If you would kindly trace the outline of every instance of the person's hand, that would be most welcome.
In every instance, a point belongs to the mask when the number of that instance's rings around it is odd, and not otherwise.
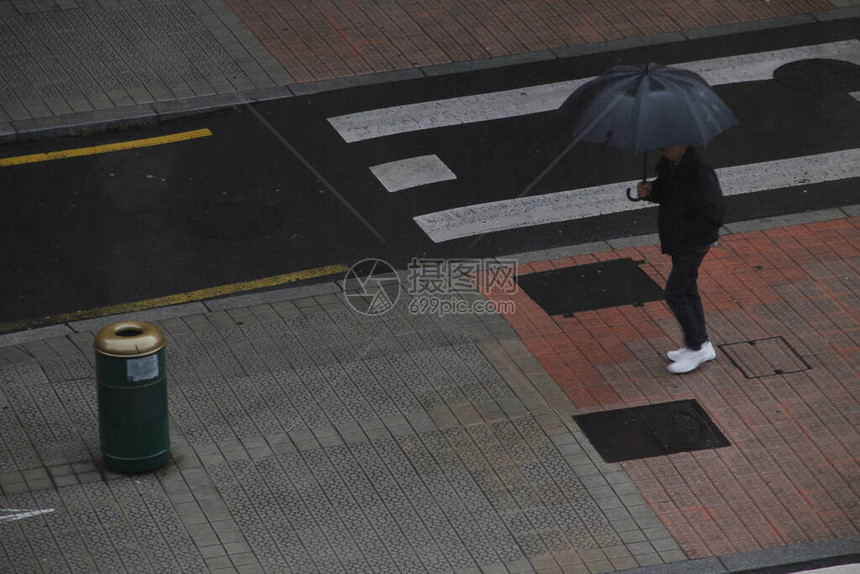
[[[651,191],[652,186],[652,182],[639,182],[637,188],[637,193],[639,198],[643,198],[649,195]]]

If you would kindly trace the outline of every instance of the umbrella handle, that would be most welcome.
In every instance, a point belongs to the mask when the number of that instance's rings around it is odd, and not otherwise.
[[[647,150],[643,154],[643,182],[647,182]],[[635,202],[641,201],[644,199],[637,196],[634,197],[631,193],[631,188],[627,188],[626,192],[628,200]]]

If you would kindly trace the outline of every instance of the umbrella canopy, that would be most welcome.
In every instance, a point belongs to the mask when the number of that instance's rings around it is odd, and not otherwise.
[[[578,88],[558,109],[577,138],[635,152],[639,152],[671,146],[704,146],[715,136],[738,122],[733,113],[700,76],[687,70],[651,63],[644,65],[624,65],[616,66]]]

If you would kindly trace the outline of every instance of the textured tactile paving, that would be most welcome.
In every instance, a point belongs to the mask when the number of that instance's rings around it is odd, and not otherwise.
[[[127,477],[104,470],[99,462],[95,380],[91,364],[91,336],[82,334],[5,350],[0,368],[0,405],[20,416],[1,418],[0,495],[5,508],[54,508],[54,512],[22,522],[0,523],[0,531],[13,533],[1,565],[12,571],[27,571],[38,558],[33,545],[51,537],[57,546],[45,565],[53,571],[190,572],[248,565],[270,572],[437,572],[504,567],[515,570],[556,561],[598,569],[624,538],[641,541],[646,533],[610,511],[618,501],[608,484],[626,480],[618,469],[599,468],[560,419],[542,422],[521,402],[524,377],[504,378],[499,372],[529,358],[525,353],[501,356],[497,345],[492,363],[457,320],[398,314],[368,319],[351,312],[340,297],[320,305],[313,299],[258,309],[216,313],[165,321],[173,458],[158,472]],[[69,535],[53,533],[52,523]]]
[[[7,495],[2,500],[4,506],[29,509],[52,509],[52,512],[16,521],[0,523],[0,543],[5,551],[6,565],[23,572],[37,570],[40,565],[45,571],[58,572],[108,571],[117,572],[206,572],[205,564],[157,481],[150,476],[136,478],[122,478],[112,482],[70,486],[30,493]]]
[[[360,569],[365,560],[387,571],[438,571],[511,562],[550,553],[620,545],[620,540],[599,508],[540,426],[529,417],[508,421],[372,440],[263,457],[250,468],[247,461],[214,465],[209,471],[254,551],[263,557],[277,535],[285,539],[277,549],[290,557],[290,563],[326,571],[325,557],[333,554]],[[599,542],[590,532],[597,527]]]

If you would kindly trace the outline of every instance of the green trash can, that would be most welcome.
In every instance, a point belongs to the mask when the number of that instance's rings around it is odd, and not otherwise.
[[[170,447],[164,336],[157,328],[148,323],[136,321],[123,321],[105,327],[97,335],[94,342],[98,393],[98,410],[101,451],[105,465],[108,469],[124,473],[135,473],[153,470],[167,463]]]

